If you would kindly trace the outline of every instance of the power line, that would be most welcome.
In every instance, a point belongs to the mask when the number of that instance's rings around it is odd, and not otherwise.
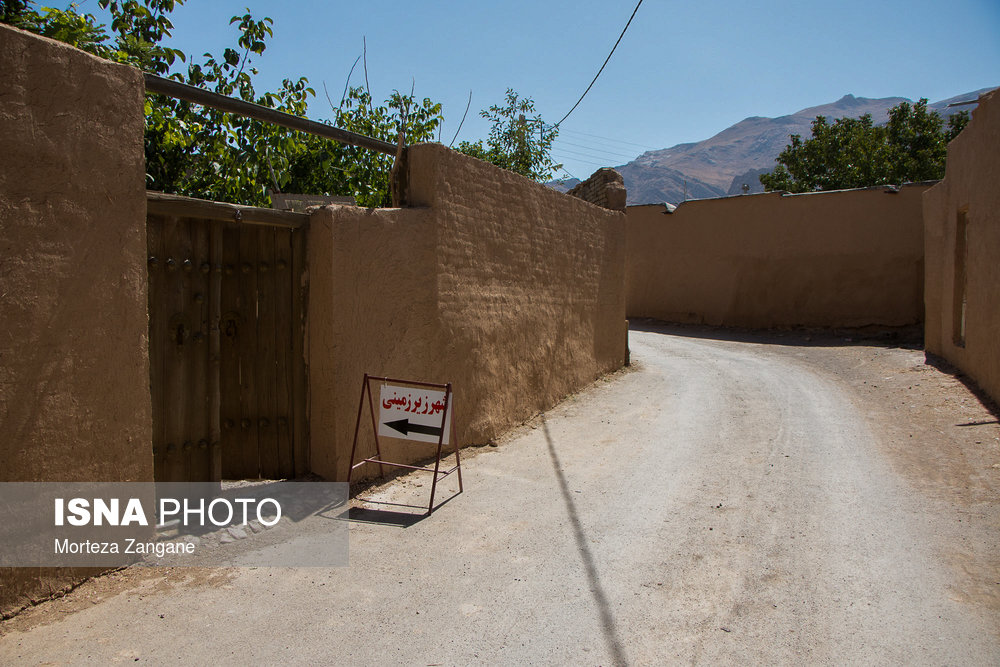
[[[598,152],[612,154],[634,159],[647,152],[661,150],[625,142],[615,143],[611,140],[605,140],[609,143],[604,143],[600,140],[588,138],[584,136],[563,136],[561,129],[553,144],[562,143]]]
[[[618,154],[562,141],[557,140],[552,146],[553,155],[560,154],[573,161],[581,161],[600,166],[622,165],[633,161],[638,156]],[[576,150],[569,146],[576,146]]]
[[[597,139],[616,144],[625,144],[638,147],[647,150],[660,150],[660,148],[656,148],[648,145],[640,144],[623,140],[609,138],[584,132],[562,128],[559,128],[560,133],[580,135]]]
[[[578,156],[584,158],[595,160],[599,160],[610,161],[605,158],[601,156],[597,155],[588,154],[561,147],[557,147],[552,150],[557,150],[561,153],[567,153]]]
[[[591,166],[600,167],[606,167],[610,166],[606,163],[592,161],[578,158],[571,156],[560,155],[553,153],[553,157],[556,157],[557,159],[571,161],[578,164],[586,164]]]
[[[601,147],[584,145],[571,142],[560,139],[556,139],[553,143],[553,146],[565,145],[583,149],[591,152],[618,157],[625,158],[631,160],[637,156],[633,153],[623,153],[616,151],[608,150]]]
[[[449,143],[449,148],[453,145],[463,125],[470,107],[473,92],[470,88],[469,96],[466,108],[461,121],[457,130],[450,144]]]
[[[560,126],[563,121],[573,112],[584,98],[596,81],[609,61],[626,32],[638,10],[641,5],[643,0],[639,0],[630,18],[618,39],[606,59],[590,84],[573,107],[569,111],[560,121],[555,124],[556,127]]]
[[[599,162],[567,155],[560,153],[552,153],[553,157],[561,160],[601,167],[608,166],[607,163]]]
[[[574,179],[581,180],[563,167],[560,167],[560,170],[564,176],[558,177],[550,179],[557,182],[564,182],[569,179]]]

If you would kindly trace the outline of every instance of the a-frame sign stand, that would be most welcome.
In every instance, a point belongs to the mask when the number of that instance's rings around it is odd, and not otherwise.
[[[458,474],[459,493],[463,492],[459,447],[453,418],[453,393],[451,383],[439,384],[372,376],[366,373],[363,381],[347,479],[350,484],[354,469],[369,463],[379,464],[380,476],[385,476],[385,465],[433,473],[429,502],[426,514],[433,512],[437,481],[455,472]],[[384,460],[379,435],[438,444],[433,467],[416,466]],[[376,456],[355,461],[362,415],[366,397],[371,417],[376,452]],[[445,471],[441,470],[442,449],[449,439],[454,446],[455,466]],[[379,414],[378,419],[371,386],[372,381],[380,383]]]

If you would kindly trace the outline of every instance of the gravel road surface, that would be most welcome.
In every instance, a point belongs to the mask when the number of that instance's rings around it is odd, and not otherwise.
[[[648,325],[631,333],[633,367],[604,379],[523,426],[494,447],[475,448],[464,461],[465,489],[427,519],[379,513],[380,502],[421,501],[429,489],[427,477],[407,476],[367,491],[352,513],[349,567],[333,569],[129,569],[90,581],[61,599],[39,605],[0,625],[0,664],[57,664],[111,662],[253,664],[269,662],[434,665],[498,664],[654,665],[678,663],[875,664],[1000,664],[1000,431],[996,417],[959,380],[926,364],[921,350],[823,334],[761,335]]]

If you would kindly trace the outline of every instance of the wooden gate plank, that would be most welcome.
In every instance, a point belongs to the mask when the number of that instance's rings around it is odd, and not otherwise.
[[[260,467],[261,477],[272,479],[280,478],[276,416],[275,380],[276,358],[276,318],[275,313],[276,301],[275,232],[274,228],[262,228],[256,233],[259,246],[258,269],[258,332],[256,364],[258,408]]]
[[[162,252],[163,242],[163,218],[158,216],[149,216],[147,224],[147,289],[149,328],[148,336],[150,375],[150,388],[152,408],[152,439],[154,470],[154,480],[159,481],[164,478],[165,470],[166,444],[164,426],[165,399],[164,382],[164,351],[166,346],[167,320],[163,310],[164,298],[166,287],[164,279],[165,265],[165,257]]]
[[[293,457],[296,477],[304,475],[309,471],[308,392],[304,346],[307,293],[308,282],[306,268],[307,227],[292,231],[292,261],[291,265],[292,301],[292,312],[290,326],[292,338],[292,383],[291,388]]]
[[[178,399],[184,395],[188,372],[185,353],[190,337],[190,324],[185,315],[185,296],[184,273],[180,264],[189,252],[190,241],[187,224],[172,216],[164,220],[163,251],[165,255],[163,309],[167,322],[167,345],[163,351],[164,361],[164,394],[167,400],[163,414],[166,449],[164,464],[164,482],[183,481],[188,480],[184,444],[187,440],[186,433],[187,424],[185,405]]]
[[[291,426],[292,344],[292,289],[291,240],[292,232],[281,229],[274,229],[275,261],[274,273],[275,285],[275,383],[277,467],[277,477],[282,478],[290,478],[295,476]]]
[[[246,311],[240,309],[240,224],[227,222],[223,231],[223,269],[221,291],[222,328],[220,373],[222,474],[224,479],[244,479],[242,450],[244,431],[241,427],[240,341],[248,326]]]
[[[238,339],[240,363],[240,438],[242,445],[240,449],[239,462],[235,467],[239,471],[238,478],[258,478],[260,473],[258,438],[258,425],[255,362],[257,351],[257,323],[258,305],[257,286],[258,242],[254,228],[244,226],[240,229],[239,307],[244,323],[240,330]]]
[[[208,283],[208,324],[209,328],[208,353],[209,376],[208,381],[208,434],[209,479],[214,482],[222,480],[220,411],[221,407],[221,380],[220,376],[221,364],[221,289],[223,246],[224,238],[222,221],[212,221],[209,233],[209,247],[208,260],[209,264]]]
[[[208,425],[207,396],[208,356],[207,327],[208,321],[206,301],[207,277],[200,268],[207,258],[208,250],[207,226],[202,220],[185,219],[190,235],[190,249],[182,261],[182,268],[185,284],[185,307],[192,329],[185,356],[189,371],[183,399],[187,416],[185,450],[188,469],[187,480],[209,481],[211,472],[209,464],[207,433]]]

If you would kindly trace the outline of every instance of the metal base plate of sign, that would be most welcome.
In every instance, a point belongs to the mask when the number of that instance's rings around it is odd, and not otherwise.
[[[395,467],[433,473],[427,515],[433,511],[436,487],[439,480],[453,473],[458,474],[459,494],[463,491],[459,446],[452,417],[453,407],[453,393],[451,383],[439,384],[372,376],[366,373],[363,381],[347,479],[349,484],[354,470],[366,464],[379,464],[380,475],[384,477],[386,465]],[[438,444],[433,467],[411,465],[385,460],[379,436],[405,439]],[[366,398],[371,416],[376,455],[356,461],[360,426]],[[450,443],[454,446],[455,465],[446,471],[441,469],[442,448]],[[379,383],[378,405],[376,409],[372,387],[372,382]]]

